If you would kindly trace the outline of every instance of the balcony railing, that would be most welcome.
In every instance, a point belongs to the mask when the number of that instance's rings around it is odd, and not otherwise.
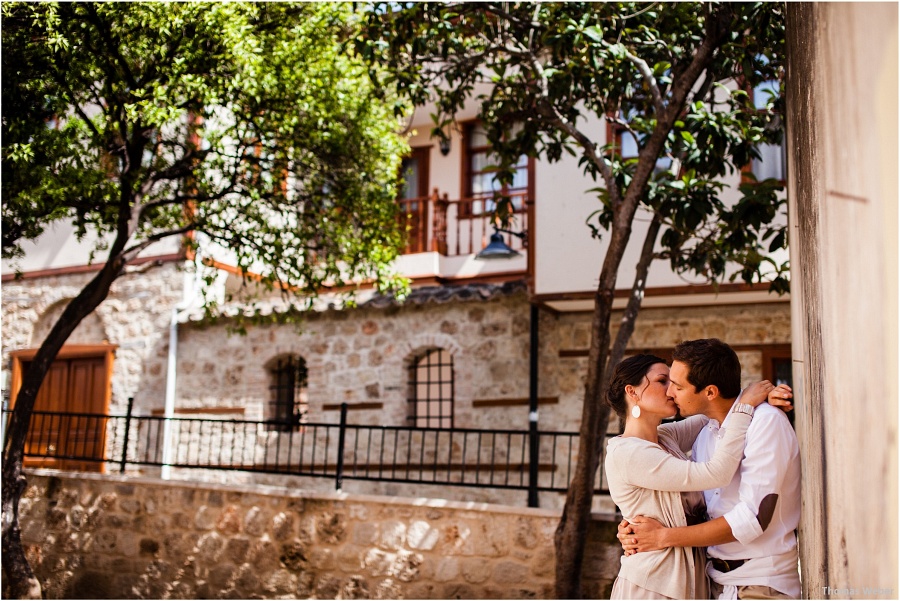
[[[578,458],[578,432],[421,428],[401,426],[348,425],[346,406],[342,406],[340,423],[308,423],[283,430],[273,429],[270,421],[192,418],[170,418],[132,414],[130,403],[126,415],[48,412],[36,411],[32,413],[25,456],[30,465],[63,469],[125,471],[128,466],[170,466],[174,468],[227,470],[333,479],[339,491],[344,480],[358,480],[520,490],[566,492]],[[82,437],[69,437],[63,442],[60,433],[72,428],[97,434],[92,441]],[[600,469],[595,482],[595,492],[609,494]]]
[[[446,194],[440,196],[436,190],[431,196],[400,200],[401,209],[400,214],[401,225],[407,233],[407,242],[403,254],[411,254],[432,251],[448,256],[466,255],[479,252],[487,243],[493,231],[495,223],[493,214],[494,202],[491,196],[484,196],[450,200]],[[512,220],[504,229],[525,232],[528,228],[527,193],[514,193],[509,195],[513,208]],[[526,247],[520,238],[506,234],[506,242],[512,249],[521,250]]]

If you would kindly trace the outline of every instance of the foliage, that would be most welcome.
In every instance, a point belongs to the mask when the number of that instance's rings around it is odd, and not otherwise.
[[[577,157],[598,198],[600,207],[587,219],[593,233],[607,242],[596,292],[580,430],[580,450],[556,538],[556,598],[580,598],[581,563],[590,517],[592,489],[610,413],[602,395],[612,366],[620,360],[634,328],[652,259],[667,258],[676,273],[694,272],[716,283],[737,276],[748,282],[769,280],[774,291],[787,290],[786,266],[771,259],[767,252],[785,245],[785,224],[776,219],[784,205],[778,181],[741,185],[737,202],[726,202],[722,177],[747,165],[761,144],[781,142],[780,93],[762,107],[747,93],[761,83],[780,80],[784,61],[784,6],[773,3],[425,3],[382,2],[366,8],[367,28],[356,39],[359,53],[377,67],[371,74],[378,87],[394,90],[419,105],[434,102],[434,136],[445,137],[457,113],[474,101],[498,161],[498,180],[507,183],[521,154],[557,162],[565,153]],[[616,281],[640,206],[651,214],[630,295],[613,343],[610,328]],[[623,156],[602,131],[603,122],[632,136],[639,150],[636,157]],[[497,213],[502,221],[510,214],[509,198],[500,198]]]
[[[376,96],[361,62],[342,44],[356,26],[349,6],[338,4],[168,3],[103,3],[39,4],[12,3],[3,5],[3,257],[22,255],[22,241],[38,237],[53,220],[74,220],[80,236],[90,230],[108,238],[120,234],[124,218],[128,244],[122,251],[129,259],[158,239],[190,233],[194,241],[205,238],[227,250],[239,268],[260,274],[264,282],[312,294],[325,283],[339,286],[354,280],[374,278],[395,285],[384,268],[396,255],[400,237],[395,218],[394,186],[405,143],[399,135],[392,102]]]
[[[209,262],[223,254],[264,293],[275,288],[304,307],[323,286],[345,287],[367,279],[403,291],[406,282],[387,272],[401,245],[395,196],[401,154],[407,149],[393,112],[398,103],[373,89],[365,66],[346,45],[359,21],[346,3],[3,3],[2,8],[3,63],[2,120],[2,257],[22,257],[26,241],[37,239],[54,221],[74,222],[78,236],[95,233],[106,258],[98,272],[68,304],[26,369],[8,426],[3,456],[2,549],[5,595],[39,597],[41,588],[25,557],[18,520],[18,504],[25,487],[22,464],[26,436],[37,393],[57,353],[80,322],[101,304],[126,266],[157,240],[179,238]]]
[[[604,185],[595,189],[603,206],[587,221],[598,238],[612,226],[616,211],[634,177],[639,158],[621,158],[610,140],[602,147],[590,119],[605,120],[634,136],[643,150],[669,107],[710,23],[710,6],[689,3],[383,3],[369,13],[368,30],[357,38],[359,51],[373,63],[388,66],[376,74],[381,85],[391,85],[417,103],[435,102],[435,136],[444,136],[455,115],[467,102],[477,101],[491,142],[501,160],[501,178],[513,176],[510,168],[522,153],[556,162],[566,153],[578,157],[587,177]],[[661,218],[663,229],[658,256],[669,260],[675,272],[694,272],[716,282],[728,276],[728,261],[742,265],[738,273],[746,281],[770,280],[777,291],[787,291],[786,266],[768,261],[768,248],[785,247],[784,224],[775,218],[785,207],[779,181],[743,186],[737,204],[724,203],[721,177],[739,170],[758,154],[759,144],[781,142],[783,98],[776,94],[764,109],[756,109],[748,91],[764,81],[780,80],[784,65],[782,15],[771,3],[745,3],[733,8],[728,34],[664,136],[660,153],[650,163],[675,164],[675,169],[655,168],[640,196],[641,204]]]

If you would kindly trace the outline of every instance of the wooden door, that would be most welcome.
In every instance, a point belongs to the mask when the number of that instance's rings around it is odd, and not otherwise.
[[[418,253],[427,250],[427,244],[429,169],[430,147],[424,147],[412,148],[410,156],[404,158],[401,167],[401,172],[403,181],[399,201],[401,205],[401,225],[404,229],[406,234],[406,245],[404,249],[404,254]]]
[[[24,466],[87,471],[102,471],[104,464],[100,461],[86,461],[79,458],[103,458],[105,450],[107,418],[103,417],[108,410],[111,353],[57,359],[52,365],[38,393],[26,445]],[[13,375],[22,375],[31,361],[20,357]],[[45,414],[41,412],[64,413],[68,415]]]

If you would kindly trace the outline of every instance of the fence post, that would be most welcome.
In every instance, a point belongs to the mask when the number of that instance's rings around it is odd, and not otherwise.
[[[340,424],[337,457],[336,480],[336,489],[339,493],[342,489],[344,462],[344,456],[345,438],[347,421],[348,403],[341,403]]]
[[[134,398],[129,396],[125,420],[125,427],[122,454],[120,464],[120,473],[124,473],[127,461],[127,452],[129,444],[130,424],[132,415]]]
[[[539,473],[538,394],[538,359],[539,349],[538,345],[539,317],[539,309],[537,303],[532,303],[530,309],[529,396],[529,474],[528,507],[539,507],[538,483]]]

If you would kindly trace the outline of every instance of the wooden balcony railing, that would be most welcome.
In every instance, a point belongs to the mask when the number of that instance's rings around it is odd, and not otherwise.
[[[407,242],[402,254],[411,254],[429,251],[435,251],[447,256],[456,256],[477,253],[487,244],[494,228],[495,223],[493,198],[488,196],[450,200],[446,194],[440,196],[436,190],[431,196],[400,200],[401,209],[400,218],[407,235]],[[516,193],[510,195],[513,206],[513,214],[509,224],[504,229],[520,232],[528,229],[527,193]],[[525,242],[518,237],[504,233],[506,243],[515,250],[527,248]]]

